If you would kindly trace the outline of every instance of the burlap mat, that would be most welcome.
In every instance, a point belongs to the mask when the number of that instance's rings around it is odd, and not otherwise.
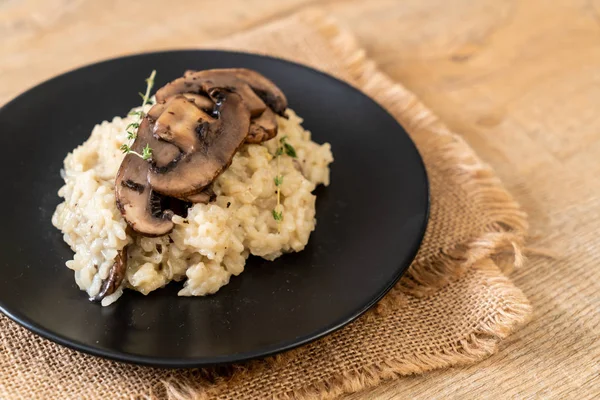
[[[443,367],[474,362],[494,352],[498,342],[527,320],[531,310],[527,299],[502,272],[522,262],[520,250],[526,228],[525,216],[488,167],[482,163],[462,139],[447,130],[413,94],[381,73],[358,46],[352,36],[317,11],[310,11],[204,47],[233,48],[270,54],[308,64],[350,82],[386,107],[408,130],[424,158],[431,185],[431,218],[422,248],[406,277],[372,310],[355,322],[322,340],[273,358],[225,368],[186,370],[165,370],[121,364],[77,353],[35,336],[2,316],[0,320],[0,399],[84,399],[148,398],[195,399],[330,398],[377,384],[382,380]]]

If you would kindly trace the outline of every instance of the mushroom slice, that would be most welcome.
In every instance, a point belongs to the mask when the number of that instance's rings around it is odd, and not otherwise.
[[[127,154],[124,159],[117,174],[115,185],[115,193],[117,206],[126,221],[134,231],[149,236],[159,236],[167,233],[172,230],[174,225],[171,219],[173,212],[169,210],[162,210],[160,203],[160,196],[154,192],[148,183],[148,175],[150,164],[135,154]],[[141,153],[146,144],[153,148],[153,152],[164,159],[171,157],[180,153],[174,145],[153,138],[148,118],[144,118],[139,127],[137,137],[132,147],[134,151]]]
[[[194,102],[196,106],[207,113],[212,114],[215,107],[215,105],[210,98],[203,95],[192,93],[182,93],[183,96],[188,99]],[[147,114],[154,120],[158,119],[168,106],[170,101],[175,97],[181,94],[179,93],[171,96],[158,102],[151,108]]]
[[[202,123],[211,123],[216,120],[197,107],[195,102],[183,96],[178,95],[169,100],[161,115],[159,116],[154,125],[153,132],[155,136],[175,145],[184,153],[191,153],[196,151],[196,146],[199,142],[197,139],[197,135],[201,134]]]
[[[198,193],[209,184],[229,166],[235,154],[246,138],[249,129],[250,119],[250,114],[241,96],[236,93],[223,88],[214,88],[207,93],[216,104],[219,118],[210,122],[197,122],[194,153],[184,153],[169,169],[162,169],[152,166],[148,175],[149,183],[154,190],[164,195],[183,199],[189,195]]]
[[[164,111],[168,106],[168,100],[164,100],[160,101],[157,101],[156,104],[151,107],[151,109],[147,112],[147,116],[151,118],[152,121],[154,121],[160,117]]]
[[[278,127],[275,113],[270,109],[266,109],[261,116],[252,120],[250,126],[248,135],[246,138],[246,143],[260,143],[270,139],[276,136]]]
[[[118,252],[115,261],[110,270],[109,275],[103,282],[99,292],[97,295],[89,298],[90,301],[100,301],[107,296],[112,294],[120,287],[125,276],[127,263],[127,247],[126,247],[119,251]]]
[[[277,114],[285,117],[285,111],[287,107],[287,100],[284,94],[278,86],[261,74],[253,70],[242,68],[223,70],[234,74],[249,84],[252,89],[264,102],[271,109]]]
[[[266,105],[250,87],[247,83],[241,80],[226,70],[205,70],[197,72],[187,71],[184,77],[179,78],[158,90],[156,94],[156,99],[167,99],[177,94],[190,93],[206,93],[215,88],[230,88],[238,93],[243,98],[246,105],[250,111],[251,116],[258,116],[266,109]]]
[[[235,69],[217,69],[198,71],[187,71],[182,78],[177,79],[157,91],[156,96],[158,101],[166,100],[170,96],[183,93],[206,93],[213,88],[221,87],[233,89],[241,95],[250,111],[252,117],[259,117],[268,105],[276,113],[282,115],[287,107],[287,100],[281,90],[272,82],[262,75],[252,70],[240,68]]]
[[[197,107],[207,112],[209,109],[212,112],[215,106],[215,104],[208,97],[196,94],[190,93],[184,93],[183,96],[184,96],[188,99],[193,101]]]

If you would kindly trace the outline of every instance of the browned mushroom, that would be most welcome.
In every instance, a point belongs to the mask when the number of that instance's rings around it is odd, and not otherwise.
[[[246,143],[259,143],[271,139],[276,136],[278,127],[275,113],[271,109],[267,108],[262,115],[252,120],[250,126],[248,135],[246,139]]]
[[[211,88],[206,91],[215,103],[218,114],[218,119],[207,120],[203,117],[196,122],[193,130],[196,134],[190,146],[187,141],[191,137],[186,137],[184,146],[182,137],[189,135],[188,124],[192,120],[186,116],[180,117],[185,121],[185,129],[168,134],[156,132],[162,140],[172,142],[185,151],[167,167],[162,168],[153,164],[148,175],[148,181],[154,190],[164,195],[183,199],[200,192],[214,180],[224,169],[228,167],[238,149],[244,142],[248,133],[250,121],[250,114],[241,97],[235,92],[225,89]],[[188,110],[186,105],[186,111],[195,116],[196,111]],[[191,102],[186,100],[191,107],[198,108]],[[194,152],[188,152],[191,148]]]
[[[202,95],[190,93],[184,93],[183,96],[184,96],[188,99],[193,101],[196,105],[199,108],[205,111],[206,112],[210,111],[209,114],[212,114],[215,104],[207,97]]]
[[[162,113],[155,122],[153,130],[154,136],[171,143],[178,147],[184,153],[191,153],[197,150],[196,146],[202,144],[198,139],[198,134],[197,130],[204,123],[214,123],[215,119],[199,108],[195,101],[189,99],[182,95],[178,95],[169,99],[165,105]]]
[[[134,231],[150,236],[159,236],[167,233],[174,227],[171,218],[173,214],[171,210],[162,210],[160,206],[160,196],[154,192],[148,183],[148,175],[150,164],[135,154],[127,154],[124,159],[117,174],[115,182],[115,193],[117,206],[128,224]],[[165,142],[161,142],[152,136],[149,118],[145,117],[141,122],[136,139],[131,148],[140,154],[147,143],[153,150],[153,156],[157,155],[158,159],[171,160],[175,159],[181,154],[177,147]]]
[[[187,206],[181,202],[206,203],[214,199],[214,193],[206,188],[230,165],[234,155],[243,143],[258,143],[273,138],[277,133],[276,113],[283,115],[287,106],[287,100],[279,88],[266,78],[254,71],[243,69],[220,69],[195,72],[191,71],[157,91],[156,96],[157,102],[142,121],[131,149],[140,154],[146,145],[152,149],[152,159],[151,164],[134,154],[128,154],[120,167],[115,184],[117,205],[125,219],[134,231],[149,236],[158,236],[168,233],[173,227],[172,216]]]
[[[198,71],[186,71],[183,77],[177,79],[158,90],[156,94],[157,101],[162,101],[176,94],[189,93],[196,93],[203,94],[207,93],[207,89],[216,88],[232,88],[243,98],[253,117],[260,116],[266,107],[270,107],[275,113],[283,115],[287,106],[287,100],[284,94],[274,83],[255,71],[241,68],[235,69],[217,69]]]
[[[99,293],[95,296],[90,297],[89,301],[100,301],[104,298],[114,293],[120,286],[125,276],[127,255],[127,247],[126,247],[119,251],[118,252],[115,261],[110,270],[107,278],[102,283]]]
[[[223,69],[199,71],[187,71],[184,76],[168,84],[157,92],[156,98],[160,101],[164,101],[178,94],[183,94],[190,99],[194,95],[200,98],[195,101],[202,109],[207,110],[206,98],[194,93],[204,93],[211,88],[218,87],[230,87],[241,95],[251,113],[252,121],[246,143],[258,143],[273,138],[277,133],[277,125],[274,112],[284,116],[287,105],[287,100],[282,92],[274,83],[255,71],[239,68],[241,69]]]
[[[284,116],[287,100],[279,88],[257,72],[245,69],[224,69],[195,72],[189,70],[185,75],[162,88],[156,94],[157,102],[142,120],[132,147],[133,153],[127,154],[122,162],[115,181],[116,204],[128,224],[134,231],[147,236],[159,236],[170,232],[174,226],[172,219],[174,214],[184,215],[191,203],[207,203],[214,200],[216,196],[210,185],[229,165],[242,143],[258,143],[273,138],[277,133],[277,114]],[[127,252],[126,247],[118,253],[107,279],[103,281],[100,292],[89,300],[99,301],[116,291],[121,285],[126,272]],[[147,145],[152,149],[152,159],[150,163],[138,156]]]
[[[267,106],[277,114],[285,117],[285,111],[287,107],[287,100],[283,92],[271,81],[264,76],[253,70],[242,68],[236,68],[238,69],[222,70],[223,71],[229,71],[241,79],[249,84],[252,89],[263,101]]]

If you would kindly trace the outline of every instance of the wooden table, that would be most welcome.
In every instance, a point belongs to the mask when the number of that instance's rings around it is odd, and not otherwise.
[[[225,36],[292,13],[308,6],[320,5],[348,26],[384,71],[418,94],[452,129],[463,135],[484,159],[492,165],[530,215],[535,246],[551,249],[559,255],[556,260],[534,257],[512,277],[535,306],[534,319],[528,326],[502,343],[499,353],[478,364],[395,380],[349,398],[566,398],[600,397],[600,121],[600,0],[369,0],[295,0],[161,1],[77,0],[0,0],[0,105],[27,88],[65,70],[104,58],[153,49],[194,47],[201,41]]]

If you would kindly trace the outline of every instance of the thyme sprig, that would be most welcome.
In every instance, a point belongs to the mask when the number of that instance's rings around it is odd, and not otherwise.
[[[131,147],[137,136],[137,130],[139,129],[141,122],[145,115],[143,111],[143,107],[151,103],[151,98],[150,94],[154,84],[156,74],[156,70],[153,70],[149,77],[145,80],[147,85],[145,93],[138,92],[142,100],[141,110],[129,112],[129,116],[137,116],[137,119],[126,127],[127,137],[128,142],[123,144],[120,148],[123,153],[128,154],[134,154],[145,160],[151,159],[152,155],[152,150],[147,143],[143,149],[141,154],[131,149]]]
[[[275,153],[275,156],[277,160],[277,173],[274,179],[275,187],[276,185],[277,204],[275,208],[272,212],[273,218],[277,221],[278,225],[278,229],[280,230],[280,225],[283,219],[283,213],[281,203],[281,187],[283,183],[283,176],[280,172],[280,158],[284,153],[290,157],[295,158],[297,157],[296,151],[292,145],[287,142],[287,136],[283,136],[280,140],[279,138],[278,147]]]

